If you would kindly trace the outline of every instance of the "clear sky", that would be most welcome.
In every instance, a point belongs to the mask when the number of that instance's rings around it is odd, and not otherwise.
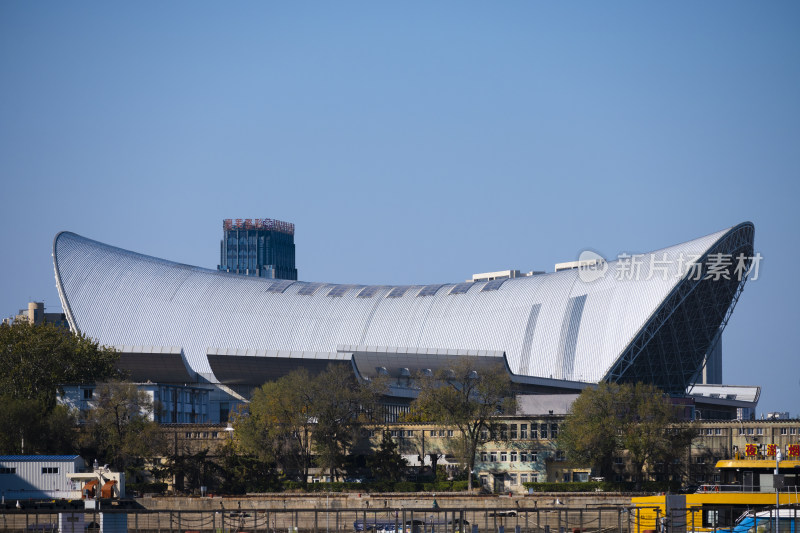
[[[798,234],[800,220],[800,2],[748,2],[448,2],[36,2],[0,1],[0,285],[0,316],[10,316],[30,300],[44,300],[50,312],[60,310],[50,253],[54,236],[62,229],[137,252],[214,269],[218,263],[222,218],[274,218],[295,222],[299,279],[313,281],[400,284],[463,281],[474,273],[511,268],[552,271],[555,262],[574,260],[586,247],[612,257],[621,252],[644,252],[689,240],[749,220],[756,224],[756,249],[764,256],[758,281],[749,282],[724,335],[724,382],[764,387],[758,412],[785,411],[800,415],[800,292]]]

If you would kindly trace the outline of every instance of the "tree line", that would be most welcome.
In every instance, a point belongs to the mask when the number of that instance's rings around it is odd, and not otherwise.
[[[228,492],[278,489],[286,480],[306,484],[312,466],[323,470],[334,480],[365,475],[390,482],[402,481],[406,468],[381,407],[390,385],[386,377],[359,381],[348,364],[334,364],[313,376],[304,367],[255,389],[249,404],[232,415],[233,437],[218,451],[206,449],[189,453],[165,442],[159,427],[150,417],[157,406],[115,369],[119,354],[86,337],[49,324],[31,325],[23,322],[0,326],[0,399],[5,407],[0,413],[0,454],[78,454],[126,472],[132,482],[147,465],[155,479],[186,479],[189,488],[204,485]],[[673,464],[684,455],[695,433],[679,420],[671,400],[654,386],[639,384],[602,384],[586,389],[575,402],[561,427],[557,444],[574,466],[591,466],[596,474],[612,480],[615,459],[624,453],[642,481],[655,464]],[[418,395],[401,421],[433,424],[454,430],[454,438],[447,440],[447,454],[454,456],[463,467],[455,476],[472,486],[478,452],[487,442],[500,442],[508,437],[500,429],[500,416],[516,414],[515,388],[502,365],[478,365],[464,358],[439,371],[415,376]],[[97,383],[93,398],[94,408],[79,415],[56,401],[63,384]],[[380,437],[369,454],[359,456],[351,453],[367,426]],[[435,475],[437,454],[432,454]]]

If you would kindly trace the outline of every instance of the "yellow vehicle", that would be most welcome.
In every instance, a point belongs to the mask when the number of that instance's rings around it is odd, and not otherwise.
[[[731,530],[740,516],[747,511],[775,508],[776,504],[783,506],[800,506],[800,460],[781,461],[779,473],[783,475],[783,482],[777,493],[774,484],[775,461],[767,459],[735,459],[718,461],[716,467],[720,472],[720,483],[699,486],[696,493],[639,497],[631,498],[636,510],[635,522],[637,533],[648,531],[681,531],[694,532],[711,532],[723,530]]]

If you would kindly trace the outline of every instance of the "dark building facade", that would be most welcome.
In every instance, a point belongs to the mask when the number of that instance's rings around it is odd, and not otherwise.
[[[221,242],[220,263],[217,270],[249,276],[276,279],[297,280],[297,271],[295,263],[294,224],[272,219],[224,219],[223,224],[224,236]]]

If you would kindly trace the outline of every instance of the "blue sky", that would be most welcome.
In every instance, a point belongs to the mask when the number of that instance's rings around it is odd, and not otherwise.
[[[214,269],[218,261],[222,218],[275,218],[295,222],[299,278],[312,281],[401,284],[462,281],[473,273],[510,268],[548,270],[590,248],[606,255],[648,251],[688,240],[749,220],[756,225],[756,248],[763,256],[760,280],[749,283],[724,336],[724,381],[763,386],[759,411],[789,411],[797,417],[800,376],[798,210],[800,158],[800,5],[796,2],[408,2],[8,2],[0,2],[0,222],[0,285],[0,315],[9,316],[31,300],[44,300],[51,312],[60,309],[50,256],[53,237],[61,229],[146,254]]]

